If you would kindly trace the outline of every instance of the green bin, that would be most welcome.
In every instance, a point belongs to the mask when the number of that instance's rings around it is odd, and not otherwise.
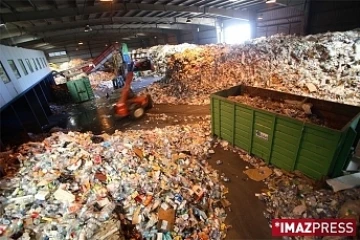
[[[88,78],[80,78],[82,79],[71,81],[66,82],[68,90],[73,101],[76,103],[84,102],[90,100],[94,98],[94,94],[92,90],[90,82]]]
[[[352,106],[311,98],[307,98],[305,102],[313,104],[312,108],[324,118],[338,126],[334,129],[303,121],[250,106],[230,100],[226,97],[240,95],[245,93],[251,96],[269,97],[275,100],[288,100],[303,101],[306,97],[280,92],[241,85],[217,92],[211,95],[212,134],[231,143],[232,144],[245,150],[249,153],[264,159],[267,163],[289,171],[298,170],[311,178],[318,179],[325,177],[335,177],[340,176],[350,160],[351,149],[355,146],[360,134],[360,107]]]

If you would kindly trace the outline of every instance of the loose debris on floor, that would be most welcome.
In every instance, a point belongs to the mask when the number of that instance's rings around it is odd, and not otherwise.
[[[225,237],[228,226],[225,225],[226,211],[230,204],[226,199],[227,189],[220,178],[219,174],[208,165],[206,160],[210,151],[212,142],[208,121],[190,125],[170,126],[160,129],[121,132],[117,131],[112,135],[105,134],[96,136],[90,133],[56,132],[41,142],[31,142],[22,145],[18,151],[18,158],[22,165],[18,174],[0,180],[2,213],[0,229],[3,236],[15,238],[24,233],[24,236],[39,239],[90,239],[102,230],[101,239],[110,232],[116,233],[125,239],[141,239],[159,235],[167,239],[199,238],[204,239],[221,239]],[[118,221],[122,222],[120,230]],[[109,225],[114,227],[109,229]]]
[[[239,148],[230,146],[228,142],[221,140],[217,140],[214,146],[220,145],[224,150],[231,150],[239,155],[239,157],[250,164],[250,169],[243,171],[248,175],[250,179],[264,181],[267,187],[262,192],[254,194],[266,204],[266,210],[263,215],[268,219],[269,225],[271,228],[271,220],[275,218],[356,218],[359,224],[360,221],[360,188],[354,188],[341,191],[335,192],[323,181],[315,181],[305,176],[299,171],[289,172],[273,167],[268,171],[268,167],[264,167],[264,161],[256,157],[251,156]],[[297,237],[294,239],[312,239],[314,238]],[[360,225],[358,225],[358,237],[360,233]]]
[[[353,105],[360,105],[360,82],[359,78],[360,72],[360,30],[356,29],[352,31],[327,33],[307,36],[275,36],[268,38],[260,38],[238,45],[226,45],[222,44],[198,46],[194,45],[157,46],[148,50],[160,74],[164,77],[164,81],[152,85],[148,89],[156,103],[181,104],[187,104],[200,105],[209,103],[209,94],[233,86],[242,84],[287,92],[299,95],[306,96]]]
[[[306,122],[310,122],[319,125],[325,126],[329,126],[329,123],[326,122],[325,119],[319,117],[312,113],[311,109],[313,104],[309,103],[304,103],[296,101],[288,100],[281,102],[270,98],[266,99],[257,96],[253,97],[246,94],[242,95],[234,96],[229,96],[228,99],[232,101],[241,103],[250,106],[266,110],[272,112],[280,114]]]

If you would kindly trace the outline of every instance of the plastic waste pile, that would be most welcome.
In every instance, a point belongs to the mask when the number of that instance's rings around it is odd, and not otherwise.
[[[243,95],[233,96],[229,96],[228,99],[232,101],[238,102],[244,104],[269,111],[275,113],[283,115],[300,120],[301,121],[310,122],[318,125],[325,126],[332,128],[338,128],[339,124],[333,124],[331,121],[327,121],[323,118],[319,117],[311,111],[312,105],[311,103],[303,103],[299,101],[289,100],[276,100],[269,98],[264,98],[257,96],[251,96],[247,94]]]
[[[277,169],[273,177],[270,178],[265,181],[269,189],[256,196],[266,203],[267,208],[263,215],[270,221],[274,218],[281,218],[285,217],[296,218],[331,218],[346,217],[346,213],[341,209],[342,205],[351,200],[359,202],[360,200],[360,189],[357,188],[346,190],[335,194],[331,189],[322,188],[325,186],[317,186],[315,182],[305,177],[300,172],[290,173]],[[359,221],[360,215],[359,205],[356,211],[352,212],[354,217]]]
[[[185,43],[184,44],[176,45],[162,45],[154,46],[148,49],[147,50],[147,55],[152,59],[154,66],[155,70],[160,76],[165,77],[166,74],[168,70],[168,63],[170,60],[173,54],[182,52],[187,49],[193,49],[197,48],[197,45]]]
[[[351,31],[327,33],[302,37],[294,36],[277,36],[255,39],[240,45],[227,45],[221,44],[200,46],[184,45],[178,51],[177,46],[154,47],[152,52],[159,52],[153,59],[154,63],[163,66],[158,71],[165,76],[164,81],[153,84],[148,89],[156,103],[174,103],[200,105],[209,103],[209,94],[233,86],[243,84],[271,89],[306,96],[353,105],[360,105],[360,29]]]
[[[105,235],[97,232],[105,226],[116,226],[114,219],[121,221],[123,238],[128,239],[150,239],[155,236],[159,239],[221,239],[225,237],[227,227],[224,223],[226,211],[230,204],[226,199],[227,188],[223,184],[216,171],[208,165],[206,159],[211,148],[211,139],[208,121],[194,124],[179,126],[169,126],[162,129],[144,130],[135,130],[123,132],[116,131],[113,135],[104,134],[95,136],[90,133],[68,132],[70,133],[56,132],[41,142],[30,142],[21,146],[18,158],[22,165],[18,173],[13,177],[1,180],[1,202],[0,235],[8,237],[15,237],[21,235],[38,239],[90,239],[101,234],[101,240]],[[106,236],[118,232],[113,229],[108,229]]]
[[[60,70],[64,70],[75,67],[79,66],[85,63],[86,61],[82,59],[74,59],[68,62],[65,62],[61,64],[60,64],[59,68]],[[90,61],[90,60],[91,59],[87,60]]]
[[[95,89],[99,87],[101,88],[102,87],[102,83],[106,82],[111,81],[115,78],[115,74],[112,72],[97,71],[88,75],[90,82],[92,88]],[[112,85],[111,86],[112,88]]]

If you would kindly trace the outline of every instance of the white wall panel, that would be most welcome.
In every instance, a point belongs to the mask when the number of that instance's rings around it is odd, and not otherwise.
[[[1,79],[0,82],[0,94],[1,96],[0,107],[2,107],[18,96],[20,94],[28,89],[32,86],[37,83],[50,73],[50,69],[47,63],[47,58],[43,52],[41,51],[22,48],[5,46],[6,45],[0,45],[0,60],[5,70],[11,81],[11,82],[5,84]],[[15,65],[19,72],[21,77],[18,79],[8,63],[8,60],[14,60]],[[41,68],[36,69],[33,65],[32,59],[39,59]],[[25,74],[21,66],[20,67],[19,59],[23,60],[26,69],[29,75],[25,75]],[[34,72],[31,72],[25,60],[25,59],[29,59],[33,68]],[[45,59],[46,63],[46,67],[43,67],[41,59]]]

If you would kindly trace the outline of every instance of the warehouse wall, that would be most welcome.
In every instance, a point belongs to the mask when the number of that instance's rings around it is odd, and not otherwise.
[[[0,45],[0,61],[10,81],[8,82],[0,76],[0,108],[9,103],[19,95],[40,81],[46,76],[50,73],[50,69],[46,60],[46,56],[42,51],[26,49],[24,48],[11,47],[3,45]],[[14,72],[9,63],[12,59],[18,72],[18,75]],[[25,70],[21,66],[19,61],[21,59],[24,64]],[[31,70],[27,63],[26,59],[28,59],[33,70]],[[36,63],[36,67],[34,67],[33,58]],[[37,58],[40,61],[40,67],[37,62]],[[28,73],[26,75],[25,71]]]
[[[312,0],[310,6],[310,15],[308,29],[308,33],[312,34],[316,33],[320,33],[330,31],[342,31],[349,30],[360,27],[360,1],[320,1]]]
[[[87,42],[83,42],[83,46],[76,43],[70,44],[66,44],[62,46],[57,47],[46,50],[45,51],[48,58],[49,62],[54,63],[59,65],[65,62],[75,59],[79,59],[87,60],[99,56],[103,50],[107,48],[106,44],[107,46],[115,42],[108,41],[110,42],[98,41],[91,41]],[[135,38],[128,42],[127,44],[130,51],[134,49],[143,48],[156,45],[163,44],[178,44],[177,37],[175,34],[170,34],[166,35],[162,34],[158,34],[158,35],[148,38],[143,37]],[[66,56],[49,57],[49,53],[56,52],[60,51],[66,51]]]
[[[257,12],[255,21],[256,19],[255,33],[254,37],[268,37],[277,34],[283,34],[287,35],[291,34],[300,35],[304,35],[306,27],[307,21],[307,11],[309,7],[309,0],[290,0],[288,3],[288,7],[283,8],[271,9],[262,9]],[[257,19],[260,17],[261,19]]]
[[[198,39],[198,44],[212,44],[217,43],[217,36],[216,29],[215,27],[205,26],[201,26],[200,28],[199,26]]]
[[[195,43],[194,34],[193,32],[185,32],[181,34],[180,43]]]

